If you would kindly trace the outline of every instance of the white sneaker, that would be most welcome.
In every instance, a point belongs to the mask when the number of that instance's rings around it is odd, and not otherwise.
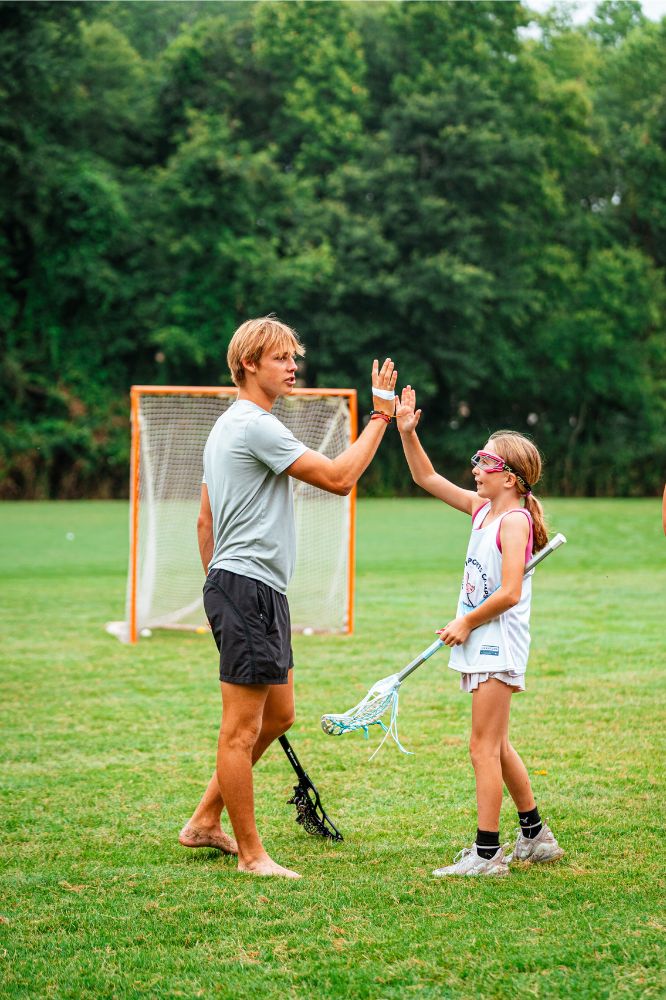
[[[532,839],[526,838],[519,829],[513,852],[507,857],[507,863],[518,861],[530,863],[545,863],[559,860],[565,853],[558,843],[549,827],[545,823],[538,835]]]
[[[433,875],[437,877],[454,876],[506,876],[510,872],[504,855],[504,851],[508,844],[500,847],[492,858],[488,859],[484,858],[478,854],[476,843],[470,848],[462,849],[456,856],[452,865],[439,868],[433,871]]]

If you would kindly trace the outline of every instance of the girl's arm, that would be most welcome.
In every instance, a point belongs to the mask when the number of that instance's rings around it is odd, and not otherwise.
[[[497,617],[518,603],[521,597],[525,560],[525,552],[529,536],[529,521],[523,514],[516,511],[508,514],[502,520],[500,531],[500,539],[502,547],[502,581],[500,587],[476,608],[467,614],[453,620],[437,633],[446,645],[453,646],[464,643],[473,629]]]
[[[421,410],[415,410],[415,392],[409,385],[402,389],[401,398],[396,411],[396,419],[405,455],[414,481],[429,493],[458,510],[472,515],[482,504],[476,493],[459,487],[437,473],[417,437],[416,430],[421,414]]]

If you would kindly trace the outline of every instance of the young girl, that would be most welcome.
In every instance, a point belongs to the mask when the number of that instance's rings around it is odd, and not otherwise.
[[[415,391],[408,385],[403,391],[396,415],[406,458],[415,482],[434,496],[472,517],[472,528],[456,617],[437,633],[452,649],[449,666],[460,673],[462,690],[472,693],[472,727],[470,751],[476,782],[478,825],[474,846],[462,850],[451,865],[434,870],[434,875],[506,875],[511,859],[534,863],[555,861],[564,854],[550,829],[540,818],[524,763],[508,739],[511,694],[525,689],[524,679],[530,642],[529,625],[532,574],[523,577],[525,563],[548,542],[542,508],[531,492],[541,473],[541,457],[533,443],[514,431],[499,431],[471,458],[477,491],[464,490],[436,473],[415,432],[422,412],[416,409]],[[506,857],[499,839],[499,823],[504,783],[518,810],[520,831],[512,854]]]

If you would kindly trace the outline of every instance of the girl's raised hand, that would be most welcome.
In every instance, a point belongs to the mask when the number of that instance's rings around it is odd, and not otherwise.
[[[416,402],[416,395],[410,384],[403,388],[401,396],[396,409],[396,420],[400,433],[411,433],[416,429],[421,415],[421,410],[415,410]]]

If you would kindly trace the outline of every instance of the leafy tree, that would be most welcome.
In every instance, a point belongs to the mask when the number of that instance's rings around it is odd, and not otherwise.
[[[364,55],[349,6],[345,4],[320,4],[297,0],[291,3],[262,4],[257,7],[253,48],[258,67],[268,76],[273,103],[272,128],[277,140],[280,159],[298,172],[310,175],[313,179],[327,174],[336,166],[361,152],[364,142],[364,117],[367,96],[364,81]]]
[[[128,2],[124,0],[97,0],[95,6],[98,17],[117,28],[127,39],[130,44],[144,59],[154,60],[188,27],[204,19],[223,15],[228,22],[246,18],[248,8],[252,5],[251,0],[188,0],[177,2],[170,0],[151,0],[147,2]]]
[[[117,453],[118,445],[111,438],[119,381],[109,393],[114,373],[121,372],[125,384],[127,357],[134,348],[127,309],[132,289],[122,271],[134,238],[132,220],[127,211],[123,187],[106,157],[119,146],[104,142],[98,154],[87,148],[80,79],[85,62],[85,26],[80,19],[89,12],[86,4],[3,4],[5,31],[1,36],[7,58],[2,60],[2,85],[6,94],[2,125],[2,208],[5,243],[0,281],[8,307],[0,320],[4,345],[2,370],[4,430],[0,445],[0,472],[9,495],[72,495],[88,489],[109,491],[118,487],[118,468],[108,475],[104,467],[110,452]],[[121,51],[127,56],[126,43],[121,39]]]
[[[557,484],[565,493],[607,495],[658,489],[663,466],[654,462],[655,451],[664,458],[663,429],[666,410],[663,388],[666,354],[662,316],[666,300],[662,276],[639,250],[614,247],[593,252],[583,267],[573,255],[555,247],[549,249],[545,270],[552,272],[551,297],[556,305],[544,326],[532,359],[533,367],[548,373],[540,386],[541,398],[535,405],[544,423],[539,429],[550,442],[550,460],[562,479]]]
[[[0,308],[1,363],[0,496],[112,495],[126,490],[127,390],[131,382],[226,382],[225,347],[239,320],[273,310],[298,327],[310,348],[303,371],[308,385],[356,384],[366,397],[368,360],[389,351],[425,406],[423,432],[429,451],[455,475],[464,475],[469,453],[498,424],[532,430],[548,456],[548,488],[573,493],[654,492],[664,461],[664,302],[666,78],[665,25],[647,21],[636,3],[602,2],[587,26],[575,27],[565,6],[539,17],[539,37],[521,35],[530,13],[518,3],[229,3],[0,3],[0,209]],[[410,488],[395,437],[364,479],[365,489],[388,492]]]
[[[160,228],[151,265],[156,294],[150,324],[155,329],[150,338],[164,358],[163,377],[174,382],[208,372],[208,381],[228,381],[225,360],[227,345],[240,316],[268,313],[278,302],[281,313],[291,315],[297,308],[303,287],[321,287],[330,268],[326,246],[296,238],[295,208],[299,195],[297,179],[277,169],[269,151],[254,153],[246,142],[233,139],[233,128],[224,116],[191,112],[188,137],[165,167],[157,172],[153,189],[155,222]]]
[[[603,0],[597,6],[588,28],[591,35],[596,38],[605,46],[618,46],[633,28],[645,25],[646,21],[639,0]]]
[[[119,30],[105,20],[81,24],[81,47],[77,86],[74,105],[77,127],[76,143],[80,149],[94,155],[110,166],[122,168],[150,163],[154,156],[151,129],[152,98],[149,68]]]
[[[628,230],[634,240],[662,267],[666,264],[666,18],[659,24],[647,22],[631,31],[621,46],[609,51],[600,75],[597,96],[597,107],[606,127],[606,154],[612,171],[613,189],[607,193],[610,209]]]

